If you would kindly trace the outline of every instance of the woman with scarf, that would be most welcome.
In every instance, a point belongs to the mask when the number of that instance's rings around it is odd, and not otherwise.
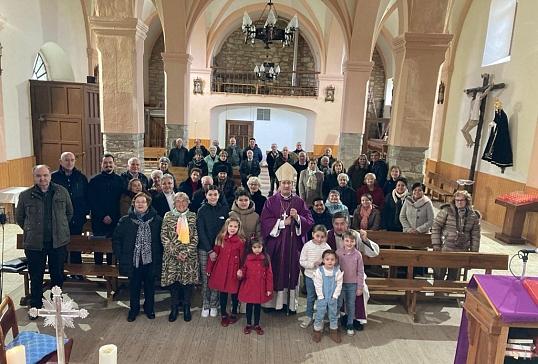
[[[119,274],[129,278],[130,298],[130,310],[127,318],[127,322],[134,322],[140,310],[140,296],[142,281],[144,285],[144,311],[148,319],[155,319],[154,305],[155,287],[155,279],[160,278],[162,261],[162,247],[160,235],[162,219],[150,205],[152,200],[148,194],[140,192],[133,199],[132,206],[129,210],[128,215],[122,217],[119,221],[112,236],[112,245],[114,253],[119,262]]]
[[[424,195],[425,185],[419,182],[415,182],[412,187],[412,196],[407,196],[400,212],[400,220],[404,232],[417,234],[420,233],[425,233],[429,231],[433,223],[434,217],[433,205],[430,199]]]
[[[385,198],[382,210],[381,211],[381,229],[389,231],[403,232],[403,227],[400,221],[400,213],[406,197],[409,195],[407,188],[407,180],[403,177],[398,177],[395,182],[395,187]]]
[[[479,212],[473,208],[471,195],[465,190],[455,192],[453,200],[449,203],[440,206],[440,210],[433,223],[432,230],[432,239],[433,249],[437,251],[447,251],[451,252],[464,251],[479,252],[481,232],[480,220],[481,216]],[[447,280],[453,281],[459,279],[460,268],[448,268]],[[443,280],[447,272],[447,268],[434,268],[434,276],[436,280]]]
[[[329,196],[325,204],[327,211],[328,209],[332,216],[333,215],[338,212],[342,212],[346,215],[346,219],[349,224],[350,221],[350,214],[348,209],[347,206],[342,203],[340,199],[340,194],[337,190],[332,190],[329,192]]]
[[[351,226],[352,229],[357,230],[380,230],[380,213],[376,206],[372,203],[373,199],[370,194],[363,194],[361,197],[361,204],[355,209]]]
[[[190,201],[188,195],[183,192],[179,192],[174,195],[174,208],[165,214],[162,225],[161,236],[164,252],[161,279],[161,285],[164,287],[169,287],[171,295],[171,311],[168,318],[169,322],[174,322],[179,314],[180,298],[182,302],[184,313],[184,321],[189,322],[192,318],[190,309],[193,287],[198,283],[199,277],[199,268],[197,251],[198,237],[196,226],[196,214],[188,210]]]
[[[308,168],[302,171],[301,172],[299,180],[299,193],[300,197],[304,200],[307,206],[312,206],[314,198],[322,196],[322,190],[324,178],[324,174],[317,168],[317,160],[314,158],[310,158],[308,164]]]

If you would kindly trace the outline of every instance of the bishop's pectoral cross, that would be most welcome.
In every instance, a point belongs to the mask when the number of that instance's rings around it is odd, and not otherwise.
[[[282,220],[284,220],[285,221],[288,216],[285,210],[282,215]]]
[[[480,101],[480,111],[479,122],[477,126],[476,135],[474,144],[473,155],[470,168],[469,179],[474,181],[474,178],[479,148],[483,125],[485,110],[487,99],[487,94]],[[488,73],[484,73],[480,75],[483,79],[483,86],[464,90],[466,92],[484,92],[488,88],[490,75]],[[501,89],[505,87],[505,83],[498,83],[500,84],[495,84],[491,87],[490,91]],[[472,193],[473,185],[466,185],[466,189],[471,190],[468,192]]]
[[[88,311],[84,309],[77,310],[73,308],[73,300],[64,302],[61,295],[62,291],[58,286],[54,286],[51,291],[53,295],[53,300],[51,301],[43,299],[43,309],[31,308],[29,311],[30,316],[35,317],[40,316],[45,318],[44,326],[54,326],[56,330],[56,336],[58,360],[58,364],[65,364],[64,331],[63,329],[65,325],[74,329],[73,318],[77,317],[86,318],[88,315]]]

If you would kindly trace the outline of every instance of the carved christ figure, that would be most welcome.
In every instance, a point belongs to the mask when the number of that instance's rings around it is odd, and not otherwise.
[[[475,144],[469,132],[478,125],[480,116],[480,108],[482,99],[487,96],[487,95],[493,86],[491,83],[483,92],[480,92],[476,89],[469,89],[464,91],[468,97],[472,99],[471,104],[469,119],[461,130],[461,131],[466,141],[466,146],[470,148]]]

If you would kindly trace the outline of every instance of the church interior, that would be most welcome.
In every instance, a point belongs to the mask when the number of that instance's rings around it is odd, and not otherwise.
[[[538,151],[538,107],[533,95],[537,95],[538,38],[536,33],[538,2],[508,0],[273,0],[216,0],[31,0],[2,3],[0,14],[0,189],[33,186],[32,166],[45,163],[55,170],[61,152],[74,152],[78,167],[88,176],[99,173],[103,152],[115,155],[117,173],[125,171],[129,157],[146,160],[145,174],[151,173],[149,157],[155,150],[169,151],[180,137],[189,149],[197,138],[207,148],[216,140],[223,149],[233,135],[242,148],[252,136],[265,154],[273,143],[293,149],[299,140],[309,155],[320,157],[328,146],[347,170],[360,155],[377,149],[389,165],[398,165],[410,182],[432,182],[430,175],[458,181],[472,193],[474,207],[481,212],[485,250],[513,255],[520,248],[495,239],[496,235],[506,235],[506,204],[500,204],[497,197],[521,191],[525,195],[538,195],[538,169],[532,167]],[[122,296],[106,309],[95,309],[101,302],[94,296],[89,315],[105,317],[91,322],[78,321],[71,363],[97,362],[97,348],[121,336],[115,345],[128,347],[117,360],[123,363],[162,362],[235,362],[234,345],[244,345],[240,353],[250,361],[322,363],[336,359],[347,362],[448,363],[454,359],[462,310],[457,303],[440,299],[428,304],[418,323],[411,323],[404,310],[390,300],[375,300],[372,324],[341,349],[330,342],[316,348],[294,318],[274,317],[268,326],[278,328],[278,336],[258,342],[246,341],[241,331],[216,334],[218,327],[194,320],[193,326],[137,322],[136,327],[116,318],[128,299]],[[486,157],[496,114],[501,110],[507,115],[512,161],[506,165]],[[531,249],[538,245],[538,212],[528,211],[509,224],[518,226],[520,237]],[[278,15],[277,28],[293,28],[288,39],[278,32],[275,39],[253,37],[267,19],[269,5]],[[3,293],[21,297],[23,278],[7,274]],[[472,105],[483,106],[478,125],[471,130],[472,145],[461,132],[473,118]],[[20,324],[27,329],[54,332],[27,320],[24,307],[17,305]],[[8,255],[19,256],[14,237],[22,231],[13,225],[8,230]],[[80,302],[88,299],[76,287],[69,296]],[[245,32],[245,13],[252,22]],[[529,275],[538,274],[538,268],[529,267]],[[144,350],[136,344],[144,336]],[[13,214],[13,208],[6,204],[7,215]],[[493,274],[510,274],[505,270]]]

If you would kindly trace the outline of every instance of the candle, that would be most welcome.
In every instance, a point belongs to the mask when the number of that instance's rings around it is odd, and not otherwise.
[[[7,363],[10,364],[26,364],[26,361],[25,348],[23,345],[19,345],[12,348],[6,351],[6,355]]]
[[[110,345],[105,345],[99,348],[99,364],[117,364],[117,346],[112,344],[108,344]]]

